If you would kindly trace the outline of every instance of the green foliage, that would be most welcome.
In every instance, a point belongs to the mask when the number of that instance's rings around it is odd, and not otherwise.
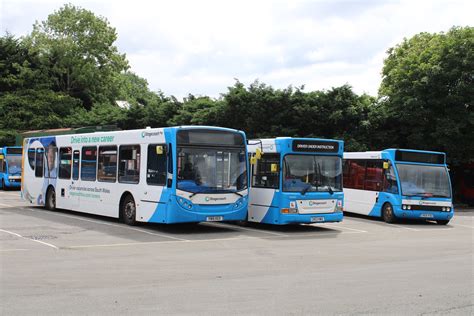
[[[54,90],[67,94],[73,97],[81,99],[87,109],[91,108],[94,102],[113,102],[115,98],[114,91],[114,86],[119,79],[118,75],[129,67],[124,54],[120,54],[113,44],[117,38],[116,32],[105,18],[96,16],[90,11],[71,5],[67,4],[56,12],[48,16],[47,20],[34,25],[32,33],[26,39],[31,51],[36,53],[40,56],[42,64],[46,66],[49,76],[52,80]]]
[[[383,80],[380,88],[381,102],[385,107],[383,115],[387,124],[386,128],[391,131],[392,144],[401,147],[446,151],[451,159],[456,162],[474,157],[474,114],[473,110],[474,102],[474,27],[463,28],[452,28],[449,32],[436,34],[421,33],[390,49],[383,70]]]

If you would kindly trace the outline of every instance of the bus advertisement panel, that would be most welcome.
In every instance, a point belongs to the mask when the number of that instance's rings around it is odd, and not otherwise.
[[[33,204],[45,206],[49,209],[59,208],[119,218],[132,225],[138,222],[171,223],[211,221],[238,221],[246,218],[248,198],[248,164],[245,133],[227,128],[185,126],[136,130],[30,138],[25,139],[24,182],[22,189],[23,198]]]

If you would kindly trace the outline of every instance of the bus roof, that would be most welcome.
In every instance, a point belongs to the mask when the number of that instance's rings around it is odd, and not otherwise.
[[[414,162],[418,163],[439,164],[445,164],[446,157],[445,153],[441,152],[419,150],[409,149],[397,149],[392,148],[379,151],[353,152],[344,152],[344,159],[374,159],[391,158],[394,160],[402,162]]]

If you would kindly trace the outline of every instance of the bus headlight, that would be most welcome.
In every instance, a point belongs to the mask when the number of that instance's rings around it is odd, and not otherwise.
[[[343,205],[342,200],[337,200],[336,209],[337,212],[342,212],[343,210]]]
[[[181,197],[178,197],[177,199],[179,204],[184,208],[189,210],[193,208],[193,203],[191,201]]]
[[[244,202],[244,198],[239,198],[234,204],[234,208],[239,208],[243,206]]]
[[[411,205],[402,205],[402,209],[405,210],[411,210]]]
[[[293,208],[281,208],[280,212],[283,214],[295,214],[297,213],[297,209]]]

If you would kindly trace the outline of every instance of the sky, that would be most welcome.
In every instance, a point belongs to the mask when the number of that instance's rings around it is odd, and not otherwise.
[[[116,30],[118,35],[116,45],[121,53],[125,53],[133,72],[147,80],[152,91],[158,91],[181,98],[189,94],[206,95],[217,98],[238,80],[247,86],[256,80],[277,88],[305,86],[305,91],[326,90],[346,84],[351,85],[356,93],[366,93],[376,96],[381,80],[381,73],[387,49],[420,32],[446,32],[453,26],[474,26],[474,1],[368,0],[316,0],[311,1],[295,0],[253,0],[213,1],[203,0],[193,1],[95,0],[67,1],[45,0],[0,0],[0,35],[5,35],[7,31],[17,37],[29,34],[35,21],[42,21],[66,3],[71,3],[91,11],[98,16],[105,17]]]

